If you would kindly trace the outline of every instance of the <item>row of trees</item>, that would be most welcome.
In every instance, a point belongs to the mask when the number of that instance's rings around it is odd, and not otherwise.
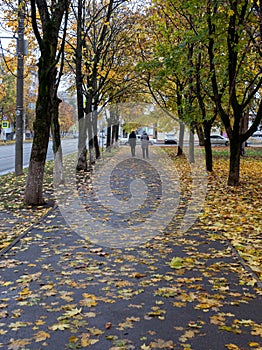
[[[16,77],[15,73],[16,67],[15,56],[2,50],[2,58],[0,64],[0,79],[1,83],[0,88],[0,121],[2,122],[3,118],[7,118],[10,123],[15,126],[16,116]],[[35,70],[30,72],[26,66],[24,80],[24,132],[32,132],[35,118],[35,112],[34,108],[37,95],[37,84],[35,84]],[[76,111],[74,107],[75,104],[67,96],[59,106],[59,120],[61,132],[63,134],[68,133],[76,121]],[[0,132],[1,130],[1,123],[0,125]]]
[[[143,44],[148,36],[153,37],[156,44],[153,50],[151,45],[147,41],[147,49],[142,45],[143,61],[140,65],[145,75],[145,79],[157,103],[169,110],[176,111],[176,115],[187,124],[198,131],[200,138],[202,134],[206,151],[207,169],[212,171],[212,155],[210,141],[210,131],[215,120],[221,120],[230,140],[230,167],[228,185],[239,185],[239,175],[241,147],[257,128],[261,120],[262,112],[261,85],[262,81],[261,62],[261,31],[262,25],[261,2],[244,0],[226,1],[211,0],[205,1],[185,0],[187,1],[153,0],[154,5],[150,10],[151,25],[147,26],[150,32],[143,32]],[[252,125],[248,128],[248,119],[250,115],[254,116]],[[144,19],[148,24],[148,16]]]
[[[8,120],[11,124],[15,124],[16,116],[16,78],[15,71],[16,67],[14,58],[16,57],[2,51],[0,62],[0,78],[1,82],[0,93],[0,102],[1,114],[0,121],[4,117],[8,118]],[[24,97],[25,105],[26,129],[32,129],[33,126],[34,112],[31,107],[34,100],[31,89],[31,85],[28,79],[25,79],[25,83],[24,90],[25,92]]]
[[[28,6],[28,24],[32,26],[38,45],[38,77],[39,85],[34,128],[35,133],[24,201],[28,204],[39,204],[43,203],[42,188],[44,167],[50,129],[53,131],[55,163],[62,165],[59,125],[59,106],[58,89],[62,74],[66,74],[73,84],[77,97],[78,120],[81,125],[80,134],[78,169],[87,169],[88,165],[86,146],[87,137],[91,163],[99,154],[97,121],[100,108],[134,99],[148,102],[152,99],[169,113],[177,117],[203,136],[206,151],[207,169],[212,171],[212,154],[209,139],[211,128],[215,120],[221,120],[230,139],[230,168],[228,181],[229,185],[239,185],[240,154],[243,143],[256,129],[262,117],[261,77],[261,48],[262,18],[261,3],[257,0],[189,0],[153,0],[151,4],[121,0],[79,0],[75,1],[63,0],[50,1],[46,0],[31,0]],[[55,181],[63,181],[62,167],[57,166]],[[252,126],[248,128],[246,121],[252,110],[254,115]],[[111,109],[111,118],[118,119],[118,111]],[[179,151],[182,152],[183,137],[181,135]]]

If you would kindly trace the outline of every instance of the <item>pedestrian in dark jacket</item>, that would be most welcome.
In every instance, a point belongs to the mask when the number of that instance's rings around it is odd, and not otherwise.
[[[135,156],[136,139],[136,133],[133,131],[132,131],[129,136],[129,142],[128,140],[131,150],[131,155],[134,156]]]

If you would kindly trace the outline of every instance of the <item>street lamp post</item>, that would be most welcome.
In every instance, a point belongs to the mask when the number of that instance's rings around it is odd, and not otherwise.
[[[15,164],[15,171],[16,175],[21,175],[23,172],[23,119],[24,110],[23,105],[24,95],[23,91],[24,85],[24,78],[23,80],[24,74],[24,6],[21,0],[18,0],[18,6],[19,10],[18,15],[18,26],[17,49],[17,70],[16,101],[16,141]]]

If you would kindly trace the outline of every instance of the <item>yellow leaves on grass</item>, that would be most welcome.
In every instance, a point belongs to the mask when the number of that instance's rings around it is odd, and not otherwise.
[[[5,248],[16,238],[28,229],[29,229],[32,224],[35,223],[51,209],[44,207],[38,207],[36,211],[31,207],[24,207],[23,198],[26,180],[26,174],[16,177],[14,173],[11,173],[6,175],[0,176],[0,211],[5,214],[5,219],[1,218],[1,233],[0,250]],[[46,168],[44,186],[44,191],[49,191],[49,185],[52,180],[52,172],[48,171],[49,165],[47,164]],[[9,226],[11,222],[12,227]]]
[[[203,211],[199,217],[198,224],[199,228],[214,232],[220,234],[211,236],[214,239],[220,239],[224,237],[228,239],[246,263],[257,275],[262,281],[262,244],[261,233],[262,211],[261,203],[262,201],[262,185],[261,181],[262,175],[262,156],[247,156],[241,159],[240,186],[236,187],[231,187],[227,185],[229,163],[228,156],[223,156],[223,149],[215,151],[213,155],[214,161],[214,170],[212,174],[209,174],[209,179],[206,197],[203,207],[198,209]],[[190,179],[187,171],[181,170],[180,183],[181,192],[186,193],[190,187]],[[166,150],[174,160],[176,169],[180,170],[181,160],[172,153],[172,150],[166,149]],[[178,261],[173,261],[173,265],[178,271],[183,265]],[[260,148],[257,152],[262,152]]]
[[[219,159],[219,163],[215,158],[214,167],[214,172],[209,177],[209,184],[203,213],[200,217],[200,227],[220,233],[228,239],[248,265],[257,275],[262,281],[262,246],[261,233],[262,211],[261,203],[262,201],[262,185],[261,181],[262,175],[262,157],[252,158],[247,157],[241,160],[241,183],[239,187],[231,187],[227,186],[228,164],[228,159]]]

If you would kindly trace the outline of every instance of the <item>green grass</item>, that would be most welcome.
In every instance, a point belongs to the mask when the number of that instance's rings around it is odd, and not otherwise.
[[[212,149],[212,153],[215,158],[229,158],[230,152],[230,148],[228,147],[213,147]],[[245,156],[243,157],[261,158],[262,156],[262,147],[246,147],[245,150]]]

